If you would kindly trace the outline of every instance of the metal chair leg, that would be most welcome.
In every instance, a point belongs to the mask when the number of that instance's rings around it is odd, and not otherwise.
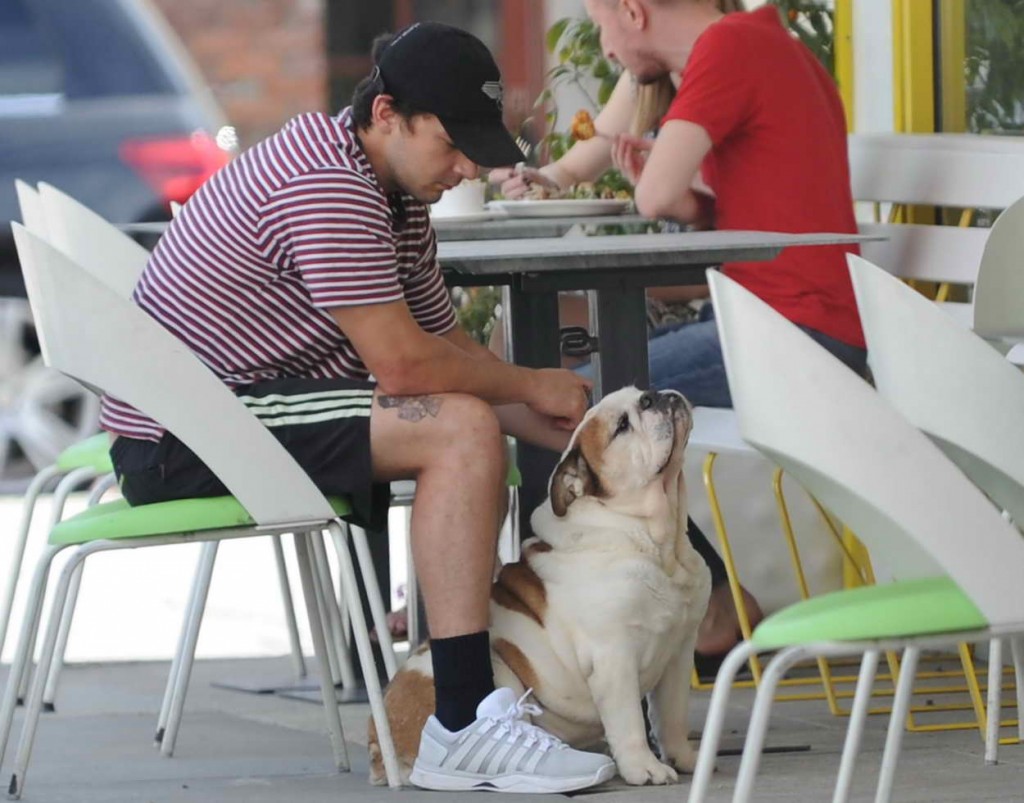
[[[870,650],[864,654],[862,661],[851,712],[833,799],[833,803],[846,803],[849,797],[857,755],[859,750],[865,722],[869,707],[880,655],[879,650]]]
[[[329,651],[323,622],[320,615],[320,604],[317,598],[318,593],[314,580],[316,573],[313,567],[310,555],[310,536],[306,533],[294,533],[294,541],[302,588],[314,647],[314,651],[320,675],[325,682],[321,682],[322,699],[327,719],[327,725],[336,767],[340,771],[348,771],[350,766],[336,697],[333,685],[325,681],[331,677],[331,668],[328,659]]]
[[[396,752],[384,706],[382,690],[378,678],[368,629],[359,597],[352,560],[346,545],[345,549],[338,550],[339,569],[343,590],[349,604],[349,614],[352,620],[354,636],[362,669],[372,715],[376,727],[386,775],[391,788],[401,787],[401,780]],[[344,540],[344,532],[340,521],[329,524],[332,533],[340,534]]]
[[[62,570],[55,589],[39,660],[38,669],[33,680],[29,696],[26,701],[24,722],[8,790],[8,799],[20,799],[23,790],[42,706],[42,701],[49,670],[55,651],[60,625],[73,577],[78,571],[86,557],[96,549],[90,549],[91,545],[85,545],[74,550]]]
[[[1016,701],[1017,706],[1018,740],[1024,744],[1024,637],[1017,636],[1011,639],[1011,648],[1014,664]]]
[[[14,657],[0,704],[0,764],[3,760],[12,728],[15,711],[18,703],[22,676],[28,673],[36,633],[41,617],[44,598],[50,570],[54,556],[65,547],[58,545],[48,545],[36,565],[29,591],[17,649]]]
[[[172,756],[175,747],[195,654],[196,647],[219,543],[217,540],[204,543],[201,561],[201,576],[197,580],[199,590],[191,604],[190,614],[181,647],[181,654],[178,669],[174,677],[174,683],[168,715],[166,727],[161,740],[161,754],[166,757]]]
[[[919,654],[919,647],[906,647],[902,660],[893,703],[876,794],[875,803],[887,803],[891,796],[897,762],[914,684]]]
[[[65,606],[58,636],[55,655],[47,680],[43,701],[43,708],[46,712],[55,710],[55,697],[60,675],[63,669],[67,643],[81,585],[83,564],[79,568],[72,580],[72,584],[69,593],[69,602]],[[116,476],[112,473],[98,478],[91,488],[86,507],[92,507],[99,503],[104,493],[116,484]]]
[[[69,590],[68,603],[64,606],[58,632],[54,658],[50,665],[43,697],[43,710],[54,711],[56,691],[59,677],[63,668],[65,654],[75,609],[81,585],[84,565],[80,563],[72,578]]]
[[[377,580],[365,530],[355,526],[349,526],[350,531],[368,600],[371,613],[378,638],[378,642],[382,655],[388,679],[393,678],[397,670],[397,664],[391,635],[387,623],[385,608]]]
[[[754,781],[759,765],[769,721],[771,708],[779,682],[793,665],[810,654],[804,646],[795,646],[783,649],[771,660],[761,678],[751,715],[734,792],[733,803],[744,803],[749,800],[753,792]]]
[[[1002,638],[992,638],[990,642],[988,664],[988,683],[986,713],[985,746],[985,766],[992,766],[998,764],[999,733],[1001,717],[1002,654]]]
[[[14,540],[12,559],[3,603],[0,609],[0,655],[5,645],[14,600],[23,562],[25,549],[37,500],[39,496],[54,477],[61,473],[54,464],[41,470],[33,477],[23,498],[22,515],[18,533]]]
[[[727,655],[719,669],[710,701],[699,749],[698,758],[691,784],[688,803],[701,803],[705,800],[713,771],[724,723],[729,698],[735,676],[753,653],[754,649],[750,642],[744,641],[736,645]]]
[[[308,675],[298,629],[292,593],[288,576],[281,536],[274,535],[271,540],[281,593],[287,631],[293,663],[297,677],[304,678]]]
[[[333,583],[322,534],[317,532],[311,538],[313,565],[316,571],[315,578],[319,588],[328,644],[332,645],[336,663],[335,668],[338,674],[332,678],[336,683],[339,678],[344,688],[354,688],[357,684],[351,657],[351,652],[344,631],[343,617],[333,591]]]
[[[196,616],[202,616],[202,611],[197,611],[198,599],[206,599],[216,554],[205,549],[201,550],[190,592],[189,599],[179,634],[178,642],[172,660],[163,696],[154,739],[155,746],[159,747],[166,733],[177,677],[181,667],[187,647],[187,639],[191,621]]]
[[[50,518],[47,533],[60,522],[68,496],[81,484],[97,474],[93,469],[84,467],[73,470],[62,477],[52,495]],[[32,672],[25,672],[22,676],[18,696],[18,700],[25,700]],[[33,631],[29,654],[34,655],[35,651],[37,631]]]

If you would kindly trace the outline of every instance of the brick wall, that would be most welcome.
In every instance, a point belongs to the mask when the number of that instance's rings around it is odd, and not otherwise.
[[[154,0],[189,51],[230,121],[236,127],[243,149],[276,131],[285,120],[299,112],[327,109],[327,75],[324,32],[325,0]]]

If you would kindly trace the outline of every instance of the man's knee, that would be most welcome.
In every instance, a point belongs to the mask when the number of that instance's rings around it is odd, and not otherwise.
[[[479,465],[498,466],[504,471],[506,452],[500,424],[490,404],[476,397],[463,394],[448,394],[443,402],[449,408],[443,418],[445,423],[441,451],[448,458],[469,461]]]

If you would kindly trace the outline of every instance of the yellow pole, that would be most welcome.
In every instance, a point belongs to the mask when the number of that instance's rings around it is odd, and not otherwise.
[[[933,17],[931,0],[892,0],[893,30],[894,130],[898,132],[930,133],[935,131]],[[925,207],[906,207],[905,223],[935,223],[934,209]]]
[[[839,91],[844,107],[848,131],[855,130],[854,107],[855,90],[854,77],[854,65],[852,39],[853,26],[852,11],[853,0],[835,0],[834,25],[834,38],[835,72]]]
[[[931,132],[935,131],[933,46],[932,42],[933,20],[931,0],[892,0],[893,30],[895,130],[899,132]]]
[[[941,130],[948,132],[962,132],[967,130],[966,87],[964,66],[966,58],[966,0],[939,0],[939,24],[941,121]]]

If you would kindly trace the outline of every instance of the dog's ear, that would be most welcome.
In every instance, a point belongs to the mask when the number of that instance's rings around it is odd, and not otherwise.
[[[600,485],[597,477],[577,444],[562,459],[551,478],[549,493],[553,512],[558,517],[563,517],[571,503],[581,496],[590,495],[598,495]]]

